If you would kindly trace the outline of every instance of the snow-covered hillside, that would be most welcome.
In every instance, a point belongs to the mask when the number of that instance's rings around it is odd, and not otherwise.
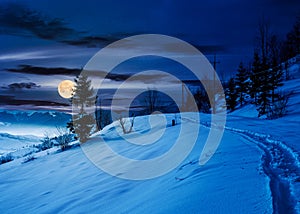
[[[42,138],[46,135],[51,137],[57,135],[57,127],[64,127],[66,123],[70,120],[71,116],[67,114],[61,112],[47,111],[22,111],[2,110],[0,113],[0,157],[9,154],[11,154],[13,158],[21,157],[36,151],[37,150],[31,146],[35,145],[40,144]]]
[[[300,182],[300,157],[299,131],[300,117],[300,62],[294,59],[295,63],[289,67],[289,72],[291,76],[290,80],[284,82],[284,85],[278,89],[291,95],[288,102],[287,111],[287,115],[284,116],[275,120],[262,119],[257,117],[258,113],[255,105],[249,104],[227,115],[226,130],[239,134],[247,138],[250,138],[264,153],[263,159],[268,162],[268,168],[271,167],[267,172],[271,177],[275,175],[274,180],[278,181],[277,186],[274,186],[274,182],[270,181],[270,188],[273,194],[282,195],[273,197],[273,206],[276,206],[276,197],[287,198],[292,197],[292,204],[288,207],[296,207],[296,209],[291,212],[289,210],[282,210],[278,213],[296,213],[300,212]],[[202,115],[202,123],[206,124],[210,122],[210,117],[207,115]],[[289,191],[291,195],[287,196],[284,192]],[[281,204],[287,202],[282,200]]]
[[[34,154],[37,159],[24,163],[25,158],[20,158],[10,162],[0,165],[0,213],[179,213],[300,213],[300,166],[299,157],[300,153],[299,134],[300,110],[300,80],[297,76],[300,67],[293,65],[294,79],[286,81],[282,89],[288,91],[293,91],[288,107],[288,113],[285,117],[274,120],[269,120],[258,118],[255,106],[248,105],[228,115],[223,138],[216,152],[204,166],[199,165],[198,160],[210,130],[210,115],[200,113],[200,121],[198,113],[184,113],[179,117],[172,114],[164,115],[167,122],[166,127],[161,121],[162,115],[156,115],[136,117],[133,128],[134,132],[126,135],[128,140],[137,139],[138,145],[128,143],[120,131],[119,123],[115,122],[93,135],[91,139],[81,147],[74,147],[64,152],[60,152],[54,149]],[[117,166],[113,164],[114,157],[107,157],[98,145],[99,139],[105,139],[111,149],[122,156],[138,160],[154,159],[170,150],[181,131],[182,124],[189,127],[183,134],[183,143],[187,142],[194,133],[194,126],[201,124],[196,144],[190,154],[173,170],[157,178],[142,180],[129,180],[118,178],[128,173],[128,166],[125,162]],[[86,148],[96,151],[97,160],[108,165],[119,169],[121,173],[113,176],[99,169],[86,157],[84,152]],[[9,138],[18,141],[20,137],[13,137],[7,134],[1,134],[0,139]],[[177,125],[171,127],[171,121],[177,117]],[[3,122],[4,126],[12,119]],[[155,140],[155,136],[161,136]],[[156,142],[151,144],[147,141]],[[150,169],[144,168],[145,172]],[[149,121],[153,122],[151,127]]]
[[[95,167],[84,155],[80,147],[63,152],[45,156],[24,164],[14,161],[0,166],[2,183],[0,185],[1,192],[0,205],[0,211],[13,213],[17,212],[30,213],[55,213],[59,212],[70,213],[81,213],[85,212],[94,213],[138,213],[146,212],[157,213],[219,213],[223,212],[234,213],[270,213],[272,209],[272,199],[268,186],[269,178],[264,174],[260,163],[262,153],[255,145],[238,135],[228,132],[224,136],[218,151],[206,165],[202,166],[198,164],[199,156],[208,133],[209,129],[202,127],[196,145],[190,154],[175,170],[155,179],[135,181],[121,179],[107,174]],[[157,157],[172,146],[172,139],[176,137],[180,131],[180,125],[167,127],[162,138],[150,146],[134,146],[128,147],[122,138],[116,133],[116,129],[108,128],[93,137],[90,143],[95,142],[99,136],[114,137],[109,142],[110,146],[120,154],[137,159],[149,159]],[[149,129],[145,123],[149,117],[137,117],[135,123],[135,129],[142,133]],[[193,120],[187,120],[192,116],[188,114],[182,118],[182,122],[189,126],[194,126]],[[184,133],[188,136],[193,133]],[[150,117],[158,117],[156,114]],[[126,173],[126,166],[123,171]]]
[[[40,138],[35,136],[28,136],[30,135],[24,136],[16,135],[12,135],[5,133],[0,133],[0,158],[2,154],[3,155],[10,153],[14,153],[19,152],[19,154],[22,149],[24,151],[29,149],[30,150],[29,146],[32,145],[41,143],[40,142]]]

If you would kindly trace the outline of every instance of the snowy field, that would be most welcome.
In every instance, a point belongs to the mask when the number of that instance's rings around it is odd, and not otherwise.
[[[27,163],[22,163],[20,159],[0,166],[1,174],[1,182],[0,187],[2,195],[0,199],[0,211],[12,213],[24,212],[29,213],[56,213],[63,212],[80,213],[89,212],[98,213],[100,209],[102,213],[140,213],[145,211],[155,213],[219,213],[223,212],[234,213],[270,213],[272,209],[272,197],[268,188],[269,178],[264,174],[260,164],[262,152],[253,144],[241,136],[226,132],[217,152],[209,162],[203,166],[198,165],[198,159],[209,130],[205,127],[201,127],[199,138],[193,150],[186,160],[174,170],[163,176],[155,179],[140,181],[123,180],[109,175],[99,170],[86,158],[79,147],[64,152],[47,155]],[[170,146],[170,141],[168,137],[164,137],[152,147],[146,150],[137,146],[128,150],[121,138],[116,137],[110,141],[112,147],[124,155],[133,156],[139,155],[139,159],[156,157],[163,150],[167,150]],[[172,127],[168,127],[165,131],[164,136],[176,136],[180,129],[180,125]],[[136,118],[135,128],[143,132],[145,117]],[[107,129],[101,135],[115,135],[111,129]],[[194,122],[182,121],[192,126]],[[98,135],[91,140],[95,141]]]
[[[32,111],[2,110],[0,113],[0,158],[5,155],[10,154],[15,158],[22,157],[36,151],[33,147],[35,145],[41,144],[41,139],[46,136],[52,137],[57,135],[57,127],[65,126],[66,122],[72,117],[69,115],[64,113],[51,111]]]
[[[250,105],[245,106],[227,115],[227,121],[223,138],[216,152],[206,164],[201,166],[197,163],[210,129],[210,115],[200,114],[200,121],[197,113],[186,113],[181,115],[177,125],[171,126],[171,119],[176,117],[172,114],[165,115],[168,126],[162,127],[159,122],[161,115],[144,116],[135,118],[134,131],[129,137],[134,138],[136,133],[145,134],[139,140],[144,141],[156,135],[162,135],[155,144],[140,146],[128,144],[118,132],[119,124],[115,122],[93,135],[92,139],[83,146],[92,150],[100,138],[106,139],[112,149],[123,156],[140,160],[153,159],[163,154],[173,146],[183,124],[192,128],[184,133],[184,139],[189,139],[193,134],[193,126],[201,123],[198,139],[192,151],[184,161],[172,171],[157,178],[138,181],[128,180],[109,175],[96,167],[85,155],[81,147],[76,146],[62,153],[56,148],[34,154],[35,160],[24,163],[26,157],[17,158],[13,161],[0,165],[0,213],[286,213],[300,213],[300,168],[299,157],[300,153],[299,138],[300,104],[300,79],[295,72],[295,79],[286,82],[282,89],[293,92],[289,102],[288,115],[280,119],[272,120],[257,118],[257,112],[254,106]],[[29,132],[24,136],[15,135],[18,131],[14,132],[9,119],[1,121],[0,152],[5,153],[37,143],[42,135],[30,136],[35,134]],[[61,119],[61,115],[51,113],[42,115],[48,120],[48,124],[53,125],[56,117]],[[111,160],[106,159],[100,152],[98,159],[109,164]],[[122,173],[126,175],[128,168],[124,164]],[[154,122],[152,127],[148,126],[150,120]],[[300,68],[295,68],[297,73]]]

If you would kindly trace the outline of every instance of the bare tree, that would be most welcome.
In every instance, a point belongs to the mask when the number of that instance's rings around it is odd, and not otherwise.
[[[120,116],[119,118],[119,122],[123,132],[125,134],[131,133],[133,128],[134,122],[135,117],[132,117],[131,121],[130,119],[123,118],[125,117]],[[128,126],[128,120],[129,122],[129,129]]]
[[[160,110],[161,106],[161,98],[160,100],[158,92],[155,88],[153,89],[148,88],[147,92],[144,99],[145,104],[145,108],[146,108],[148,114],[150,114],[156,111]]]
[[[103,116],[103,111],[101,107],[101,100],[97,98],[99,98],[97,94],[95,101],[95,105],[96,107],[95,112],[95,116],[97,127],[98,132],[100,130],[102,130],[103,126],[102,128],[102,123],[101,123]]]
[[[112,122],[110,116],[111,116],[109,112],[104,110],[103,108],[101,99],[98,99],[98,96],[96,96],[95,107],[96,105],[95,116],[97,127],[96,127],[98,131],[102,130],[104,127]]]
[[[74,139],[72,134],[71,133],[68,128],[64,127],[58,127],[57,125],[56,130],[56,132],[57,136],[55,138],[57,142],[60,146],[63,151],[69,148],[71,146],[69,145],[73,140]]]
[[[280,48],[279,43],[280,43],[278,38],[276,35],[272,35],[270,38],[269,45],[270,43],[270,66],[272,70],[271,71],[269,81],[270,88],[272,92],[271,95],[273,104],[275,102],[275,98],[279,96],[280,97],[278,94],[275,94],[275,89],[283,85],[283,72],[280,65],[279,66],[280,60],[280,54],[279,56]]]
[[[268,60],[269,50],[270,46],[269,42],[270,38],[270,26],[268,22],[263,17],[259,23],[258,30],[258,46],[260,53],[263,65],[267,66]],[[263,69],[265,69],[264,67]]]

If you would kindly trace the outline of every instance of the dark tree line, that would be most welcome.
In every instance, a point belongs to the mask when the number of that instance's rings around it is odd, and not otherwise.
[[[287,63],[288,60],[293,57],[299,54],[300,54],[300,16],[298,16],[294,25],[292,29],[287,33],[286,38],[283,42],[281,46],[280,53],[280,60]]]
[[[230,79],[226,85],[225,90],[227,104],[227,108],[232,111],[248,102],[254,103],[257,107],[259,116],[265,115],[269,118],[274,118],[282,116],[286,113],[286,106],[289,95],[278,90],[278,87],[282,86],[285,79],[289,79],[290,77],[288,70],[288,61],[300,53],[300,17],[297,17],[296,23],[294,25],[292,30],[287,34],[286,38],[282,41],[275,35],[271,33],[268,23],[262,19],[258,27],[257,46],[256,45],[250,68],[246,68],[241,62],[239,66],[235,77]]]

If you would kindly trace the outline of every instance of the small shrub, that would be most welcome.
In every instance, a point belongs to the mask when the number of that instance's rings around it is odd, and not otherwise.
[[[1,156],[0,159],[0,164],[2,164],[12,161],[13,159],[12,155],[10,153],[5,156]]]
[[[62,151],[66,150],[70,148],[71,148],[70,144],[74,139],[74,134],[70,133],[70,132],[67,128],[57,127],[56,126],[58,136],[54,138],[60,147]]]
[[[54,144],[51,139],[48,135],[44,135],[46,136],[41,140],[42,144],[41,143],[40,148],[42,151],[53,147],[54,145]]]
[[[282,117],[287,114],[287,108],[290,95],[291,94],[282,93],[282,92],[278,94],[278,99],[273,103],[267,107],[267,118],[273,120],[271,119],[276,119]]]
[[[37,158],[32,155],[29,155],[24,159],[23,163],[26,163],[34,160],[35,159]]]

